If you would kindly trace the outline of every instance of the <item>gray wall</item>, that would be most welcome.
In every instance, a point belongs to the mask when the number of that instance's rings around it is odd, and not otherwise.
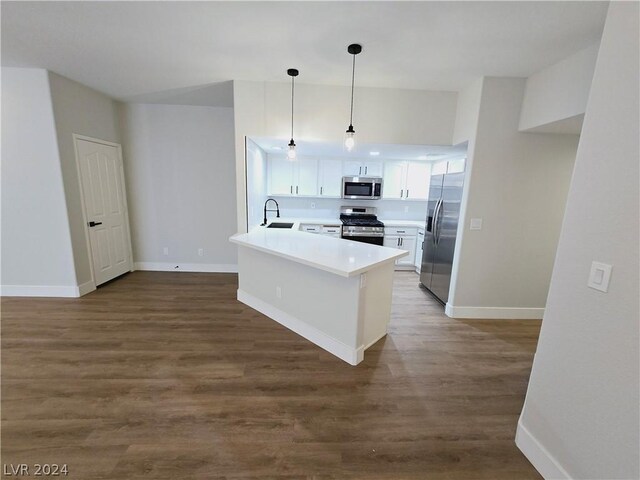
[[[1,178],[2,222],[2,268],[1,273],[2,293],[7,295],[22,294],[71,296],[77,283],[74,268],[71,242],[50,92],[47,71],[40,69],[6,68],[2,67],[2,174]]]
[[[464,128],[470,133],[466,180],[447,312],[456,317],[489,318],[541,318],[545,303],[578,141],[578,135],[531,134],[517,132],[526,79],[517,78],[498,78],[484,77],[480,95],[470,95],[480,100],[476,128]],[[482,230],[469,230],[470,218],[483,218]],[[472,111],[467,117],[474,118],[474,107],[469,101],[465,107]]]
[[[80,185],[77,171],[73,133],[83,135],[120,144],[118,121],[117,103],[110,98],[83,85],[49,71],[49,77],[58,144],[73,250],[76,275],[79,285],[91,281],[90,259],[85,236],[85,227],[82,215],[82,204],[80,194]]]
[[[520,421],[518,444],[548,479],[559,472],[566,478],[595,479],[639,479],[639,317],[638,295],[639,289],[639,136],[639,4],[635,2],[611,2],[609,9],[586,112],[545,314],[524,408]],[[609,292],[605,293],[588,288],[587,281],[591,264],[595,260],[613,265]],[[541,449],[530,448],[537,443]]]
[[[188,264],[185,269],[220,270],[234,270],[237,262],[236,249],[227,239],[236,232],[236,208],[233,108],[148,104],[126,104],[121,110],[125,170],[129,202],[134,258],[139,268],[163,269]],[[169,254],[164,256],[163,248],[168,246]],[[204,249],[204,256],[197,255],[200,248]]]

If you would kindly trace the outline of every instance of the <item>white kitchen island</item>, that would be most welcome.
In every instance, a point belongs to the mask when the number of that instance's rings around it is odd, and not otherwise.
[[[295,224],[293,229],[255,228],[248,233],[234,235],[229,240],[238,245],[238,265],[239,279],[238,300],[255,309],[350,364],[356,365],[363,360],[365,350],[386,335],[390,318],[394,265],[395,260],[407,254],[405,251],[297,231]]]

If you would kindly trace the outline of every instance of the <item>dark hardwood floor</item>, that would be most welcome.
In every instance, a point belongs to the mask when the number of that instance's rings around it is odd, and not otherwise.
[[[354,368],[235,300],[236,275],[133,272],[80,299],[2,298],[2,463],[67,463],[70,479],[380,479],[541,479],[514,444],[515,427],[523,402],[540,325],[537,321],[463,321],[446,318],[441,307],[417,287],[418,277],[412,273],[397,273],[390,334],[367,351],[363,363]]]

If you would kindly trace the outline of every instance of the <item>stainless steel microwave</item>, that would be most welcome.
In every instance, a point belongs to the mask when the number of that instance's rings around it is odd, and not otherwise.
[[[360,199],[365,200],[380,199],[382,195],[382,178],[378,177],[343,177],[342,184],[342,198],[349,199]]]

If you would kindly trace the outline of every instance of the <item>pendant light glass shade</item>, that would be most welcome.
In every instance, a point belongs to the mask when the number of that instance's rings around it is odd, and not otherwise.
[[[345,134],[345,139],[344,143],[345,147],[349,152],[352,151],[355,145],[355,132],[353,129],[352,125],[350,125]]]
[[[354,92],[355,68],[355,58],[362,50],[362,46],[358,44],[350,44],[347,49],[348,53],[353,55],[352,70],[351,100],[350,109],[350,122],[348,128],[345,133],[344,145],[347,151],[351,152],[355,146],[355,131],[353,125],[353,114]]]
[[[293,137],[288,145],[287,158],[290,160],[295,160],[297,156],[296,151],[296,147]]]
[[[296,150],[296,145],[294,141],[293,135],[294,117],[294,80],[297,75],[298,77],[299,71],[296,69],[287,69],[287,73],[291,78],[292,83],[291,86],[291,137],[290,141],[288,145],[287,158],[292,161],[296,159],[297,155]]]

